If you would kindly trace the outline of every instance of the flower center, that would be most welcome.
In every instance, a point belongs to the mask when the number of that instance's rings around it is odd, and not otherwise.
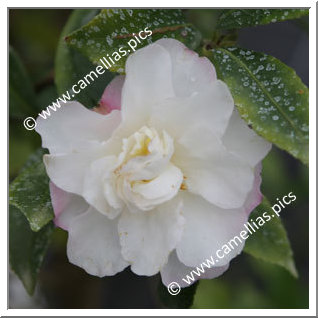
[[[182,171],[171,163],[171,158],[174,151],[173,139],[164,131],[160,133],[155,129],[144,126],[132,135],[122,140],[122,152],[119,154],[116,168],[106,184],[108,191],[105,193],[111,193],[117,196],[118,200],[124,203],[128,208],[130,212],[145,211],[152,209],[157,205],[169,200],[175,196],[179,190],[183,180]],[[112,185],[112,191],[108,190]]]

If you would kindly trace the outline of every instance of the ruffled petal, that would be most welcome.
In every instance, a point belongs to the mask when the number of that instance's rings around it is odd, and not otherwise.
[[[156,205],[161,204],[173,198],[178,192],[183,180],[183,175],[179,168],[171,164],[168,164],[165,170],[157,177],[147,182],[142,181],[133,183],[133,184],[129,190],[132,192],[133,198],[137,201],[136,204],[140,209],[145,210],[149,210],[155,207]]]
[[[74,102],[61,103],[61,107],[55,111],[57,112],[51,111],[51,116],[46,119],[39,116],[37,119],[36,131],[42,136],[42,148],[48,148],[51,154],[70,153],[85,148],[86,152],[97,142],[104,142],[108,140],[114,130],[121,123],[121,116],[119,111],[114,111],[110,114],[106,115],[102,115],[87,109],[79,103],[74,101]]]
[[[242,207],[246,199],[249,192],[251,191],[254,179],[254,171],[250,166],[226,150],[218,138],[207,128],[196,125],[193,125],[175,145],[176,150],[173,159],[174,164],[180,168],[186,178],[185,184],[190,192],[200,195],[211,203],[225,209],[238,208]]]
[[[67,254],[70,262],[82,268],[89,274],[101,277],[114,275],[122,270],[129,265],[121,256],[119,240],[117,229],[118,219],[111,220],[106,217],[95,210],[94,208],[90,207],[87,211],[74,219],[69,226],[69,236],[67,246]]]
[[[120,204],[116,206],[110,204],[119,198],[114,194],[116,193],[111,193],[113,197],[109,197],[109,193],[106,188],[105,189],[106,184],[105,180],[111,176],[112,172],[116,166],[117,162],[116,157],[112,156],[107,156],[92,162],[90,166],[87,170],[86,174],[84,178],[83,195],[87,202],[93,206],[97,210],[111,219],[115,218],[119,215],[122,210],[122,205]]]
[[[182,233],[184,221],[181,211],[182,204],[179,200],[174,199],[165,203],[150,211],[142,212],[135,214],[128,212],[124,212],[120,218],[118,227],[123,258],[131,264],[131,269],[135,274],[150,276],[158,273],[163,266],[167,263],[169,254],[173,250],[180,239]]]
[[[208,127],[217,137],[222,137],[228,125],[234,106],[234,101],[227,86],[222,81],[214,80],[204,91],[185,97],[180,97],[169,99],[155,106],[151,118],[151,125],[159,129],[164,129],[172,136],[177,139],[182,137],[185,132],[186,132],[195,124],[201,127]]]
[[[106,150],[107,145],[96,145],[94,148],[88,149],[84,152],[77,152],[66,154],[61,154],[53,155],[51,154],[43,156],[43,160],[46,168],[47,173],[50,178],[57,186],[65,191],[81,195],[83,194],[84,177],[92,162],[102,157]]]

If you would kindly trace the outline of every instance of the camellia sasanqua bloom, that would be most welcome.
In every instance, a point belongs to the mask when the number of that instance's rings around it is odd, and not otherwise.
[[[253,132],[240,117],[234,106],[233,99],[226,84],[217,79],[214,67],[207,58],[199,56],[174,39],[162,39],[137,51],[126,60],[126,76],[118,76],[107,86],[97,111],[88,110],[78,102],[69,102],[46,120],[37,118],[37,132],[42,136],[42,146],[49,149],[49,154],[44,156],[45,167],[51,182],[50,189],[56,225],[68,231],[67,255],[71,263],[81,267],[90,274],[102,277],[114,275],[129,266],[135,274],[151,276],[160,272],[164,285],[174,281],[183,286],[188,285],[180,279],[212,255],[226,243],[242,231],[250,213],[261,201],[260,184],[261,162],[272,146]],[[241,252],[244,244],[240,244],[203,274],[200,278],[213,278],[219,276],[228,268],[230,260]]]

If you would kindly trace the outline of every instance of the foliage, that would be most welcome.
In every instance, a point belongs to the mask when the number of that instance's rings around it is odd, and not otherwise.
[[[254,130],[259,134],[282,149],[286,150],[295,157],[301,160],[303,163],[308,164],[309,124],[309,97],[308,88],[304,85],[296,74],[294,70],[284,64],[277,59],[264,53],[258,53],[250,50],[233,47],[231,48],[218,48],[207,52],[217,70],[218,77],[225,81],[229,87],[234,98],[235,103],[241,115]]]
[[[143,47],[163,37],[174,38],[186,44],[189,48],[194,49],[199,45],[201,39],[200,34],[191,24],[187,23],[181,10],[160,10],[154,9],[150,10],[138,9],[133,10],[117,9],[105,9],[90,22],[78,30],[68,35],[65,39],[68,44],[81,52],[93,62],[100,64],[99,60],[104,57],[110,56],[121,48],[131,52],[131,48],[128,44],[129,39],[135,41],[135,36],[147,28],[152,31],[152,35],[138,44],[138,49]],[[123,73],[125,68],[125,62],[129,54],[121,57],[109,70]]]
[[[267,212],[272,218],[268,221],[247,239],[244,251],[249,254],[264,261],[279,265],[288,270],[293,276],[297,277],[298,275],[294,263],[292,250],[285,230],[280,218],[277,217],[273,212],[269,203],[265,198],[263,202],[251,213],[250,218],[251,223],[259,218],[262,218],[264,212]]]
[[[43,227],[40,231],[36,232],[32,231],[28,222],[25,217],[17,207],[10,205],[9,208],[9,259],[12,270],[16,273],[23,283],[28,293],[33,294],[35,287],[38,274],[47,249],[52,232],[54,228],[52,222],[49,223]]]
[[[11,46],[9,49],[9,66],[10,70],[9,77],[9,102],[10,116],[20,118],[24,116],[28,116],[36,107],[36,102],[35,93],[32,86],[31,82],[26,70],[19,57]]]
[[[45,152],[43,149],[39,149],[35,154],[30,157],[18,177],[10,184],[9,197],[9,203],[19,209],[25,216],[29,222],[30,226],[33,231],[38,231],[50,221],[53,219],[53,210],[52,208],[49,190],[49,179],[46,173],[42,158]]]
[[[99,10],[92,9],[90,10],[75,10],[71,15],[61,34],[57,50],[55,61],[55,81],[57,90],[60,95],[71,90],[72,85],[88,73],[94,69],[93,64],[84,56],[79,52],[67,46],[64,40],[65,35],[80,27],[88,22],[97,14]],[[108,84],[113,77],[112,73],[106,72],[98,77],[100,78],[95,79],[93,84],[86,87],[85,90],[75,95],[73,99],[77,100],[88,107],[96,106],[101,97],[106,85]]]
[[[229,9],[224,9],[218,20],[217,29],[237,29],[246,27],[278,22],[293,19],[299,18],[309,14],[308,9]]]

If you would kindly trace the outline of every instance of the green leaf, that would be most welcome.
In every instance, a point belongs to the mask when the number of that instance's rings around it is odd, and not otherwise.
[[[293,19],[296,19],[309,14],[309,9],[229,9],[225,9],[218,19],[217,28],[220,29],[236,29],[253,26],[260,25]]]
[[[55,81],[58,93],[61,95],[67,91],[72,95],[72,86],[96,68],[88,59],[79,52],[70,47],[67,46],[64,40],[65,35],[66,35],[90,21],[99,11],[95,9],[87,10],[82,10],[74,10],[63,30],[59,42],[55,62]],[[105,73],[101,75],[85,88],[78,94],[73,94],[75,99],[88,107],[92,107],[96,106],[101,97],[104,90],[108,83],[110,82],[114,75],[110,72],[105,71]],[[42,105],[43,108],[49,105]]]
[[[38,93],[36,97],[39,105],[48,105],[53,101],[58,98],[57,90],[56,89],[55,85],[52,84],[52,85],[47,86]]]
[[[197,282],[188,287],[184,288],[182,288],[179,294],[175,295],[171,295],[168,291],[167,287],[163,285],[160,280],[158,287],[158,293],[160,300],[164,306],[169,308],[184,309],[190,308],[192,306],[196,290],[199,282]]]
[[[34,291],[38,274],[46,252],[54,227],[52,222],[49,223],[38,232],[33,232],[30,227],[25,217],[17,207],[9,205],[9,259],[11,268],[21,280],[25,288],[30,295],[32,295]]]
[[[9,204],[14,206],[20,210],[25,216],[29,222],[30,226],[33,231],[38,231],[50,221],[52,220],[54,215],[51,203],[49,188],[49,179],[46,173],[42,158],[44,153],[44,149],[40,149],[31,156],[18,176],[10,185],[9,192]]]
[[[30,155],[37,149],[41,146],[41,138],[39,134],[29,134],[21,123],[21,120],[16,118],[17,119],[10,118],[9,123],[9,173],[10,181],[17,176],[19,172]]]
[[[284,64],[277,59],[263,53],[259,53],[249,50],[232,47],[226,49],[220,48],[209,51],[204,50],[204,54],[209,56],[217,70],[218,77],[224,81],[229,87],[237,107],[243,119],[259,134],[282,149],[287,151],[295,157],[301,160],[303,163],[308,164],[309,120],[309,96],[308,89],[296,74],[294,70]]]
[[[265,220],[265,224],[254,230],[257,231],[250,235],[247,240],[245,246],[244,251],[254,257],[283,267],[291,273],[294,277],[298,277],[297,271],[294,263],[292,250],[284,227],[279,217],[273,212],[267,199],[263,199],[262,203],[250,214],[249,223],[253,225],[252,220],[257,224],[263,223],[261,219]],[[268,221],[264,217],[264,212],[268,213],[266,214],[272,218]]]
[[[171,9],[167,10],[155,9],[136,9],[132,10],[126,9],[105,9],[85,26],[66,37],[65,39],[70,46],[77,49],[95,63],[101,64],[100,59],[104,57],[111,63],[109,57],[112,57],[114,63],[109,70],[113,71],[123,73],[125,68],[125,63],[128,56],[128,53],[141,48],[163,37],[174,38],[182,42],[191,49],[195,49],[199,45],[201,38],[200,33],[191,24],[187,23],[181,10]],[[146,38],[138,43],[134,35],[140,39],[139,32],[146,30],[141,35]],[[151,36],[148,30],[153,31]],[[146,26],[149,29],[145,30]],[[117,62],[114,58],[117,57]],[[132,44],[130,47],[128,43]]]
[[[38,108],[36,99],[32,84],[24,66],[21,61],[19,57],[12,47],[9,47],[9,109],[9,113],[11,117],[21,118],[25,116],[29,116],[38,111]]]

